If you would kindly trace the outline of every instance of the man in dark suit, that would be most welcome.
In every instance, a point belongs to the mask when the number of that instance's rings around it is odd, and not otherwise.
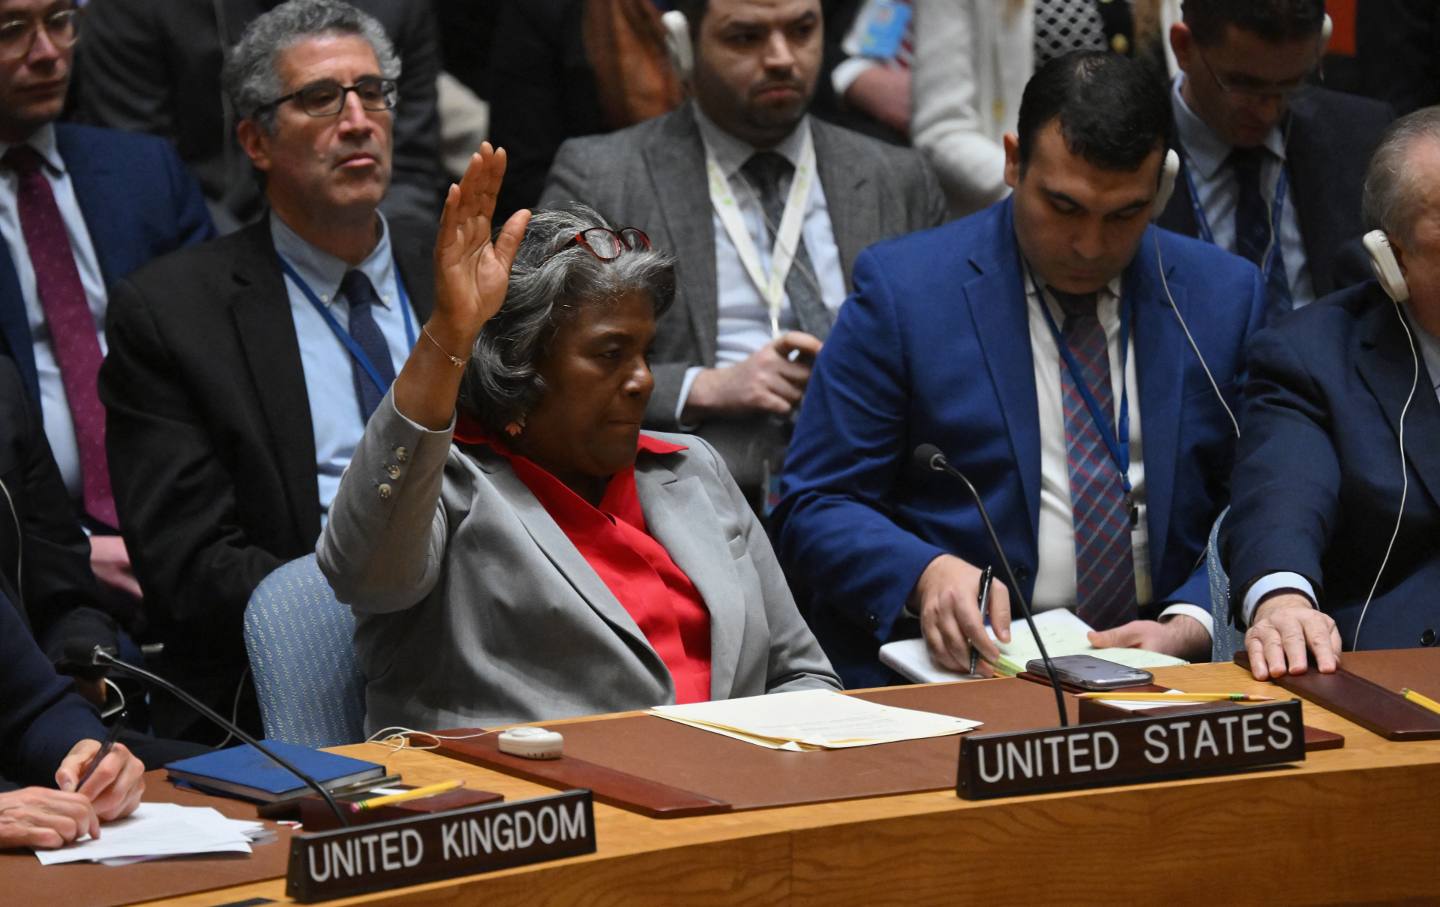
[[[120,603],[139,595],[124,544],[116,533],[114,507],[104,460],[103,413],[94,387],[104,349],[102,332],[107,302],[107,286],[156,256],[214,235],[199,190],[169,145],[157,139],[55,122],[63,109],[69,85],[78,14],[70,4],[29,0],[2,0],[0,20],[17,23],[0,43],[0,298],[0,348],[14,359],[27,391],[40,412],[68,492],[89,523],[91,565]]]
[[[1208,591],[1202,556],[1211,523],[1224,504],[1235,434],[1225,401],[1233,400],[1245,340],[1260,316],[1263,295],[1256,268],[1225,252],[1150,226],[1170,125],[1169,98],[1142,62],[1104,52],[1078,52],[1044,64],[1025,87],[1017,134],[1004,137],[1011,198],[966,219],[872,247],[856,263],[856,292],[847,300],[812,378],[785,469],[784,494],[773,532],[786,573],[809,594],[811,626],[848,686],[881,684],[895,679],[876,659],[882,643],[922,635],[934,663],[965,672],[972,644],[988,659],[997,655],[977,606],[982,565],[997,563],[978,511],[960,483],[911,469],[914,448],[935,443],[979,489],[1024,593],[1038,608],[1071,607],[1096,630],[1096,646],[1135,646],[1196,659],[1209,651]],[[999,638],[1008,639],[1009,593],[998,581],[991,587],[989,618]]]
[[[224,95],[219,75],[243,29],[259,15],[277,6],[280,0],[104,0],[85,9],[86,38],[79,47],[78,114],[87,121],[162,136],[175,144],[185,162],[196,171],[221,232],[230,232],[265,215],[262,195],[250,175],[249,160],[233,139],[239,114]],[[399,228],[433,232],[441,186],[436,80],[441,70],[432,4],[418,0],[354,0],[354,5],[382,23],[404,67],[398,78],[401,102],[395,113],[394,184],[381,210]]]
[[[861,249],[875,241],[937,224],[944,218],[944,201],[933,175],[917,154],[807,117],[821,60],[822,26],[819,0],[783,0],[763,5],[736,0],[678,3],[692,24],[694,68],[688,79],[694,100],[672,113],[607,136],[571,139],[558,152],[541,205],[583,200],[615,222],[645,229],[655,245],[677,256],[677,300],[659,323],[654,352],[655,389],[646,412],[647,428],[691,431],[714,443],[752,504],[763,499],[776,474],[813,362],[836,311],[849,289],[851,268]],[[772,247],[795,252],[772,255]]]
[[[271,216],[224,238],[153,263],[115,287],[108,329],[111,350],[101,374],[117,500],[146,601],[166,645],[159,668],[228,714],[246,663],[240,621],[252,589],[277,565],[312,550],[334,491],[372,411],[416,340],[434,294],[427,241],[393,232],[377,210],[389,184],[395,58],[376,20],[352,8],[325,0],[292,0],[251,23],[225,71],[227,88],[240,115],[239,140],[264,180]],[[187,736],[192,716],[157,699],[154,724],[166,736]],[[256,725],[252,701],[241,721]]]
[[[1440,108],[1425,108],[1398,121],[1385,136],[1370,165],[1365,182],[1365,220],[1385,232],[1398,272],[1389,290],[1374,281],[1342,291],[1255,337],[1250,349],[1245,423],[1233,480],[1233,507],[1222,528],[1222,549],[1231,580],[1237,625],[1249,624],[1245,644],[1257,679],[1305,672],[1310,654],[1321,672],[1335,671],[1341,650],[1434,646],[1440,623],[1440,404],[1436,397],[1440,373]]]
[[[1183,20],[1172,27],[1170,41],[1180,70],[1173,91],[1178,147],[1184,163],[1178,187],[1159,223],[1164,227],[1220,245],[1256,263],[1265,275],[1268,295],[1267,323],[1330,292],[1366,279],[1368,272],[1361,247],[1360,192],[1366,161],[1393,113],[1385,104],[1305,84],[1325,50],[1325,3],[1319,0],[1185,0]]]

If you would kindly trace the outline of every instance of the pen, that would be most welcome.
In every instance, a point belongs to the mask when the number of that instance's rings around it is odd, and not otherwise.
[[[1256,702],[1273,701],[1274,697],[1241,693],[1160,693],[1146,692],[1134,693],[1120,690],[1105,692],[1087,692],[1077,695],[1082,699],[1103,699],[1123,701],[1188,702],[1232,701],[1239,702]]]
[[[982,632],[985,624],[987,610],[993,576],[993,570],[992,566],[986,566],[980,579],[978,596],[979,608],[979,614]],[[971,644],[969,672],[973,676],[977,670],[979,653],[973,642]]]
[[[1440,703],[1428,697],[1409,688],[1403,688],[1401,691],[1402,696],[1407,700],[1431,711],[1436,713],[1440,713]]]
[[[352,812],[359,812],[384,806],[430,796],[457,788],[464,784],[459,778],[447,781],[420,787],[400,793],[372,798],[348,805]]]
[[[118,735],[126,717],[125,712],[121,711],[117,716],[99,750],[90,762],[76,784],[75,788],[77,792],[86,783],[113,748],[118,739]]]

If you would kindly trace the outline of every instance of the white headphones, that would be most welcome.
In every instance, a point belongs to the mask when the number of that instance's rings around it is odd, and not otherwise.
[[[1387,234],[1380,230],[1373,230],[1364,235],[1362,243],[1369,257],[1374,276],[1385,293],[1396,303],[1406,302],[1409,298],[1409,290]]]
[[[1156,195],[1154,199],[1151,215],[1151,220],[1158,220],[1162,215],[1175,189],[1181,166],[1181,160],[1175,149],[1171,148],[1167,150],[1163,164]]]
[[[688,82],[692,76],[694,64],[693,49],[688,22],[684,13],[677,10],[671,10],[661,15],[661,22],[665,32],[665,45],[671,63],[682,82]]]

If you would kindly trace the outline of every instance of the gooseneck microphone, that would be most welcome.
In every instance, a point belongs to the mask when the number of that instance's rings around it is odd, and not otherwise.
[[[278,765],[298,777],[321,796],[337,818],[342,828],[351,825],[349,818],[324,786],[257,741],[233,722],[223,717],[176,685],[144,669],[121,660],[110,653],[104,646],[95,645],[85,662],[94,666],[104,667],[132,676],[169,692],[210,720],[253,747]]]
[[[989,537],[992,546],[1002,566],[1011,596],[1019,603],[1024,618],[1037,645],[1055,696],[1060,727],[1068,727],[1068,722],[1062,688],[1041,636],[1035,625],[1029,604],[1021,591],[1010,563],[1000,543],[992,522],[978,491],[966,476],[951,465],[942,451],[935,444],[925,443],[916,447],[913,454],[913,464],[918,470],[948,475],[962,483],[975,503]]]

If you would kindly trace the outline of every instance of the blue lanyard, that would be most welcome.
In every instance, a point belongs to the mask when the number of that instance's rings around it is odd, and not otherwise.
[[[1120,351],[1121,394],[1118,433],[1112,428],[1109,415],[1105,413],[1088,385],[1079,362],[1075,358],[1053,317],[1050,308],[1033,275],[1027,270],[1030,282],[1055,342],[1076,386],[1121,478],[1127,501],[1130,506],[1132,523],[1137,516],[1130,499],[1133,488],[1128,474],[1130,459],[1127,367],[1130,321],[1132,304],[1122,298],[1119,345]]]
[[[1282,163],[1276,185],[1272,210],[1271,232],[1272,240],[1271,246],[1261,267],[1263,283],[1267,286],[1278,256],[1281,240],[1280,232],[1288,187],[1288,175]],[[1204,210],[1200,203],[1197,188],[1188,165],[1182,168],[1185,177],[1195,219],[1201,239],[1210,244],[1215,244],[1214,234]]]
[[[352,357],[363,369],[382,395],[387,392],[388,388],[370,358],[348,332],[339,323],[313,290],[283,257],[278,256],[283,271],[295,284],[322,317],[332,332],[347,349]],[[397,272],[396,282],[404,323],[408,347],[413,349],[417,339],[415,333],[410,310],[408,295],[401,278]]]

